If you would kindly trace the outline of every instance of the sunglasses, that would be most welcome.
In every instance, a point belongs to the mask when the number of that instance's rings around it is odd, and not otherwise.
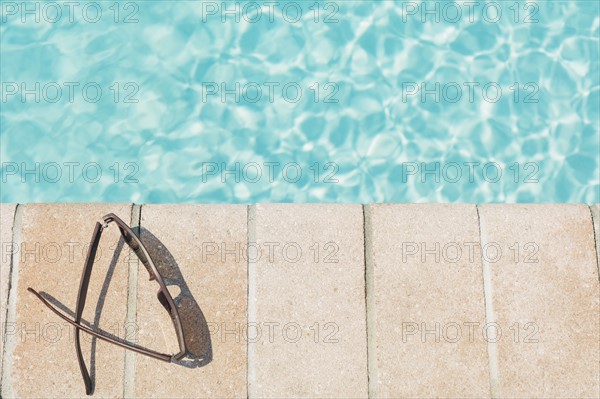
[[[111,213],[102,218],[103,223],[97,222],[92,237],[86,258],[78,293],[74,321],[53,306],[39,293],[31,287],[27,289],[53,312],[75,328],[75,345],[79,366],[84,382],[87,396],[92,394],[92,382],[82,354],[80,342],[80,331],[85,332],[99,339],[146,356],[167,362],[174,362],[182,359],[188,351],[185,342],[181,320],[177,307],[162,278],[144,245],[131,228],[115,215]],[[175,328],[180,350],[178,354],[167,354],[158,352],[104,335],[80,323],[85,305],[93,264],[102,233],[113,221],[118,227],[123,239],[133,251],[145,267],[149,273],[151,281],[156,281],[159,286],[157,297],[160,303],[170,315]]]

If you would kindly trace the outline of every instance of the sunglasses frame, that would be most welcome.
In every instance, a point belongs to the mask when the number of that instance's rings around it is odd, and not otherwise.
[[[86,395],[92,394],[92,382],[83,357],[80,342],[80,331],[83,331],[102,340],[143,355],[167,362],[172,362],[182,359],[187,352],[183,330],[178,310],[174,301],[168,289],[144,245],[131,228],[112,212],[102,218],[103,223],[97,222],[89,246],[80,282],[74,320],[63,314],[32,288],[27,289],[52,311],[68,323],[74,326],[75,332],[75,345],[79,365],[86,389]],[[157,296],[163,307],[169,312],[175,328],[179,344],[180,352],[171,355],[155,351],[109,337],[81,324],[82,315],[85,306],[91,274],[97,250],[103,230],[107,228],[112,221],[117,225],[124,240],[135,253],[138,258],[146,268],[150,276],[150,280],[156,280],[160,287]]]

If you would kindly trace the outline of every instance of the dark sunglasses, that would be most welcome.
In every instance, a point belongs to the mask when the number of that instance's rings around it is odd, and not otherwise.
[[[87,254],[78,292],[74,321],[58,310],[36,291],[29,286],[28,290],[32,293],[53,312],[75,327],[75,346],[80,369],[85,384],[87,396],[92,393],[92,382],[83,358],[80,342],[79,332],[83,331],[102,340],[150,357],[167,362],[179,361],[187,354],[187,348],[185,343],[182,325],[177,307],[162,278],[143,244],[130,227],[115,215],[111,213],[103,217],[103,225],[97,221]],[[124,240],[134,252],[149,272],[150,280],[155,280],[159,286],[157,297],[162,306],[167,310],[175,327],[180,350],[177,354],[165,354],[112,338],[91,329],[81,324],[82,314],[84,309],[92,268],[102,233],[113,221],[117,225]]]

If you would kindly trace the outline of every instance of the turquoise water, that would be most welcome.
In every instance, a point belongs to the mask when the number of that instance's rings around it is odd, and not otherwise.
[[[252,203],[257,202],[600,202],[600,54],[600,15],[597,1],[483,2],[433,2],[355,1],[333,2],[297,1],[280,2],[122,1],[79,2],[76,7],[63,2],[1,2],[0,48],[0,147],[2,174],[0,197],[1,202],[96,201],[132,201],[141,203],[212,202]]]

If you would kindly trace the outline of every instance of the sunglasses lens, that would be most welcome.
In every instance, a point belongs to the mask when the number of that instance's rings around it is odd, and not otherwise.
[[[156,296],[162,306],[170,315],[176,329],[178,328],[175,317],[177,313],[181,325],[182,333],[185,338],[186,348],[189,354],[203,359],[211,355],[210,332],[205,318],[200,308],[189,292],[180,292],[176,296],[171,290],[167,293],[160,289]],[[156,280],[157,276],[153,274],[152,268],[145,254],[146,250],[159,274],[160,279],[170,287],[176,287],[183,281],[177,270],[177,264],[170,254],[153,235],[143,231],[139,238],[127,229],[119,227],[124,240],[150,273],[150,280]],[[175,310],[170,303],[169,297],[173,298]]]
[[[134,236],[125,229],[119,227],[124,240],[133,251],[138,258],[143,264],[146,268],[149,273],[151,282],[152,281],[157,279],[153,271],[143,250],[142,249],[137,236]],[[157,298],[161,304],[170,315],[171,313],[171,307],[168,300],[166,295],[161,289],[157,293]]]
[[[171,311],[171,307],[164,293],[160,290],[157,293],[157,297],[162,306],[170,313]]]
[[[138,238],[129,233],[128,231],[120,227],[119,228],[124,239],[124,240],[133,251],[140,261],[141,261],[148,271],[150,275],[150,280],[155,280],[156,278],[150,267],[148,260],[138,241]]]

